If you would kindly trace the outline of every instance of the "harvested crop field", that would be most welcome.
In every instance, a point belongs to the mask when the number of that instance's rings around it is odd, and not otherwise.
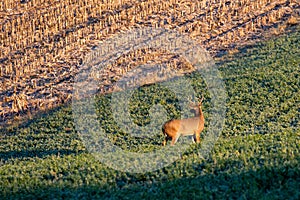
[[[299,2],[282,0],[262,0],[252,1],[248,0],[234,1],[223,0],[185,1],[157,1],[153,0],[145,1],[133,1],[119,0],[115,1],[79,0],[49,1],[51,0],[13,1],[5,0],[0,3],[0,25],[1,29],[0,74],[1,81],[0,90],[0,123],[15,121],[23,115],[31,116],[36,111],[40,111],[50,109],[68,101],[72,95],[72,82],[86,55],[94,49],[100,42],[111,36],[130,29],[145,27],[172,29],[188,35],[209,51],[212,56],[217,56],[238,51],[238,48],[246,44],[253,44],[259,40],[286,32],[290,27],[299,24]],[[102,78],[108,86],[116,76],[120,76],[130,69],[119,70],[121,66],[116,63],[109,72],[108,76]],[[147,50],[141,55],[145,63],[149,60],[154,60],[162,54],[157,53],[149,57]],[[166,58],[166,62],[174,63],[174,57]],[[133,61],[128,55],[126,62]]]

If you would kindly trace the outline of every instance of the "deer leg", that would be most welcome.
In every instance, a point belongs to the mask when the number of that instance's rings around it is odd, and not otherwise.
[[[171,146],[174,146],[178,139],[180,135],[175,135],[177,136],[172,137]]]
[[[193,135],[192,136],[192,142],[195,143],[196,142],[195,138],[195,134]]]
[[[164,147],[166,145],[167,139],[165,138],[162,144]]]
[[[196,131],[196,135],[195,133],[196,138],[196,142],[199,143],[200,143],[200,131]]]
[[[164,147],[167,143],[168,138],[169,139],[168,135],[165,133],[164,132],[164,137],[165,135],[164,140],[162,144]]]

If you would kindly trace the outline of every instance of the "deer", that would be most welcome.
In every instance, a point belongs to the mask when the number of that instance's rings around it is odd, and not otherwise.
[[[195,116],[191,118],[179,119],[172,119],[164,123],[162,127],[162,131],[165,137],[164,141],[163,142],[163,146],[165,146],[167,142],[167,140],[171,138],[171,146],[175,145],[175,144],[180,136],[188,136],[193,135],[196,140],[197,143],[200,143],[200,134],[203,130],[205,121],[204,116],[202,110],[202,102],[204,98],[202,95],[202,98],[196,103],[190,102],[190,106],[195,112]]]

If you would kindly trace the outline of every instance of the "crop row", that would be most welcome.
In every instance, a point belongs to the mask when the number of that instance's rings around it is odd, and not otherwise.
[[[256,32],[262,32],[264,28],[285,19],[286,15],[294,14],[292,8],[298,5],[294,2],[261,0],[255,1],[244,0],[239,2],[222,0],[218,1],[158,1],[154,0],[133,2],[119,1],[82,1],[68,0],[70,1],[41,2],[36,9],[29,6],[22,7],[19,13],[7,14],[2,20],[0,32],[0,36],[3,42],[0,54],[0,76],[3,80],[0,86],[3,96],[8,96],[8,103],[3,103],[3,113],[26,109],[32,107],[40,107],[34,104],[43,93],[39,91],[51,91],[50,95],[43,97],[43,99],[53,98],[54,94],[64,93],[54,99],[49,99],[49,104],[54,103],[70,95],[70,90],[57,85],[75,74],[77,69],[84,57],[93,47],[97,46],[100,40],[104,40],[111,35],[128,29],[130,27],[139,27],[143,26],[160,27],[177,30],[182,33],[189,33],[191,37],[208,47],[219,49],[225,48],[233,43],[244,41]],[[123,74],[110,73],[110,77]],[[17,110],[18,105],[27,105]],[[125,72],[118,69],[112,71]],[[26,102],[20,103],[18,99]],[[50,5],[49,8],[42,5]],[[145,54],[150,53],[146,50]]]
[[[11,19],[9,18],[2,23],[2,32],[3,50],[0,55],[4,67],[0,75],[10,75],[14,71],[19,71],[20,75],[25,74],[48,62],[52,63],[55,62],[55,56],[62,54],[66,55],[68,51],[72,51],[75,47],[85,45],[92,39],[101,40],[120,29],[130,26],[138,24],[150,25],[156,27],[160,26],[172,28],[178,26],[178,30],[191,33],[193,35],[206,34],[215,29],[215,33],[223,33],[224,28],[228,30],[237,23],[243,24],[244,21],[251,21],[245,30],[240,29],[241,35],[245,35],[249,31],[254,30],[268,24],[268,22],[272,23],[281,18],[287,11],[286,7],[277,10],[257,18],[258,28],[251,19],[251,15],[256,16],[271,10],[283,2],[277,1],[269,5],[270,1],[259,1],[251,3],[244,1],[237,3],[223,1],[217,2],[180,2],[176,1],[164,2],[151,0],[137,4],[129,3],[124,6],[126,2],[106,4],[97,2],[92,2],[81,5],[71,1],[66,1],[60,2],[48,9],[33,11],[23,14]],[[169,10],[166,16],[159,16],[161,10]],[[147,20],[148,16],[155,16],[157,14],[159,19]],[[229,34],[226,40],[235,38],[235,34]],[[255,10],[260,10],[260,13],[256,14]]]

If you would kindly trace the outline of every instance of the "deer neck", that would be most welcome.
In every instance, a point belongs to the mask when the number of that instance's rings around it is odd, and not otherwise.
[[[198,116],[202,122],[203,120],[204,122],[204,117],[201,106],[199,106],[198,111]]]

